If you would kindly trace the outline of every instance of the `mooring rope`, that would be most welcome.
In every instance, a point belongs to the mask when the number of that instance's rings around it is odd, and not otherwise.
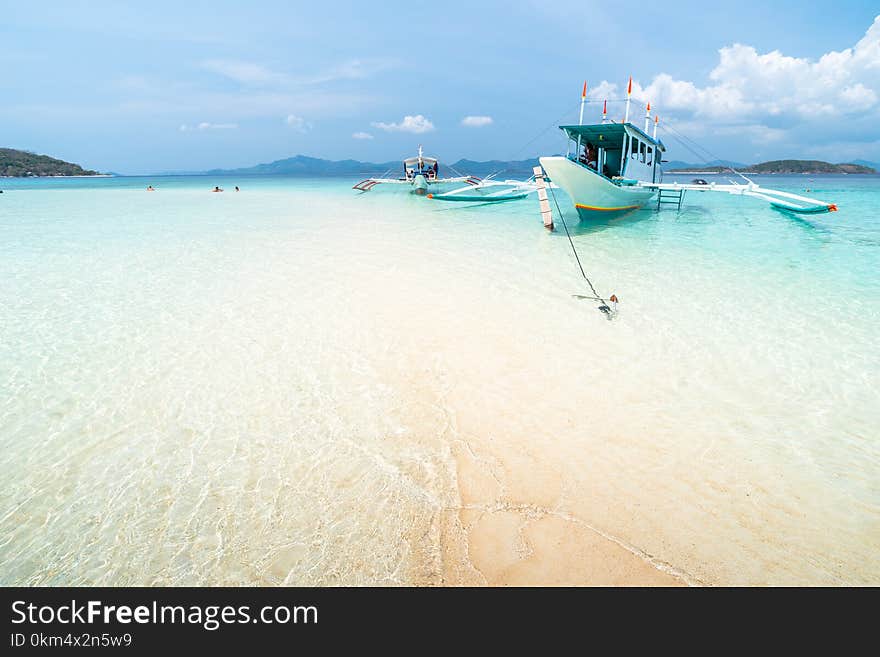
[[[552,128],[557,127],[560,121],[567,116],[580,105],[580,100],[576,104],[566,109],[564,113],[554,121],[548,124],[537,134],[525,143],[518,149],[510,154],[506,160],[512,161],[536,141],[542,137]],[[490,172],[483,180],[487,180],[495,176],[513,170],[506,168]]]
[[[467,177],[456,169],[450,165],[446,165],[446,167],[459,177]]]
[[[689,147],[686,141],[701,149],[717,162],[722,162],[721,158],[714,154],[705,147],[701,145],[694,140],[688,137],[670,125],[664,126],[679,143],[692,153],[702,160],[704,164],[711,166],[708,158],[700,154]],[[752,183],[752,181],[730,164],[720,165],[729,170],[749,183]]]
[[[607,315],[610,320],[612,311],[608,301],[599,295],[591,281],[586,274],[578,254],[557,199],[552,186],[548,186],[555,204],[573,253],[583,278],[589,286],[593,294],[593,297],[581,297],[597,300],[603,303],[597,308]],[[613,294],[612,298],[617,299]]]
[[[674,127],[677,122],[666,117],[663,122],[665,130],[682,146],[705,164],[709,165],[711,158],[719,163],[722,159],[707,148]],[[732,166],[728,164],[723,166],[750,183],[753,183],[749,178]],[[633,100],[633,104],[647,109],[645,104],[638,101]],[[695,148],[701,150],[705,155],[693,149]],[[688,141],[693,147],[689,146]]]

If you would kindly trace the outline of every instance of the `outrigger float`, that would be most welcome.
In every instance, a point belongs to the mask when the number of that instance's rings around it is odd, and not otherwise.
[[[568,194],[581,220],[627,214],[656,201],[658,210],[663,204],[676,204],[680,210],[685,192],[689,190],[719,192],[752,197],[767,201],[776,209],[793,213],[820,213],[837,211],[835,204],[786,192],[765,188],[733,170],[747,182],[743,184],[702,184],[663,183],[661,163],[666,147],[657,137],[659,118],[655,113],[653,120],[653,134],[648,134],[652,119],[650,103],[646,106],[644,131],[629,121],[632,81],[630,77],[627,92],[625,116],[620,123],[607,119],[607,100],[603,104],[602,122],[598,124],[583,124],[584,106],[586,102],[586,82],[582,92],[579,124],[559,126],[568,138],[568,153],[564,156],[547,156],[539,158],[541,166],[534,169],[539,179],[543,172]],[[552,229],[552,217],[542,209],[545,226]]]
[[[451,184],[465,183],[470,186],[480,185],[481,180],[473,176],[462,176],[443,178],[439,177],[439,164],[436,158],[424,156],[421,144],[418,146],[418,156],[405,159],[403,163],[403,176],[398,178],[384,177],[368,178],[354,185],[353,189],[364,192],[370,191],[375,186],[381,184],[404,185],[411,187],[411,192],[420,195],[427,195],[430,189],[436,189]],[[389,169],[383,176],[391,174]]]
[[[428,198],[445,201],[479,203],[494,203],[518,200],[526,197],[530,194],[538,192],[542,183],[534,176],[524,181],[508,179],[504,180],[495,180],[490,177],[476,184],[464,187],[446,193],[428,194]],[[554,186],[548,180],[547,187]]]

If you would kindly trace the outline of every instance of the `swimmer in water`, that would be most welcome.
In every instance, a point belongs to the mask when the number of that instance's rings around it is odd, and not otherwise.
[[[238,186],[235,186],[234,190],[235,192],[239,192],[240,190]]]
[[[215,186],[215,188],[211,191],[214,192],[221,192],[224,190],[218,187],[220,186]]]
[[[149,185],[146,189],[146,191],[150,192],[155,191],[155,188],[151,185]]]

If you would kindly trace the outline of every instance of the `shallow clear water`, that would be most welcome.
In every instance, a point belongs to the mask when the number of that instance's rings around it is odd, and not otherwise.
[[[618,294],[621,310],[612,322],[572,294],[586,291],[564,233],[543,231],[535,200],[490,206],[447,204],[388,190],[357,194],[348,180],[168,178],[0,180],[0,417],[0,584],[278,584],[436,583],[444,581],[443,513],[461,504],[455,445],[466,444],[503,464],[512,482],[505,495],[539,498],[551,481],[560,483],[551,503],[702,583],[880,583],[880,345],[880,177],[766,177],[759,182],[838,203],[840,212],[797,219],[757,200],[689,192],[682,211],[642,212],[602,223],[579,224],[561,196],[581,260],[600,292]]]

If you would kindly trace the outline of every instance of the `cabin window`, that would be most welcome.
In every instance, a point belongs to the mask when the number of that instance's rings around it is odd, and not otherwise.
[[[645,163],[646,161],[647,144],[645,142],[641,142],[640,145],[640,158],[639,158],[642,163]]]
[[[634,138],[631,138],[632,145],[631,154],[631,159],[638,159],[640,141]]]
[[[649,146],[647,148],[647,153],[646,164],[650,167],[653,163],[653,147]]]

